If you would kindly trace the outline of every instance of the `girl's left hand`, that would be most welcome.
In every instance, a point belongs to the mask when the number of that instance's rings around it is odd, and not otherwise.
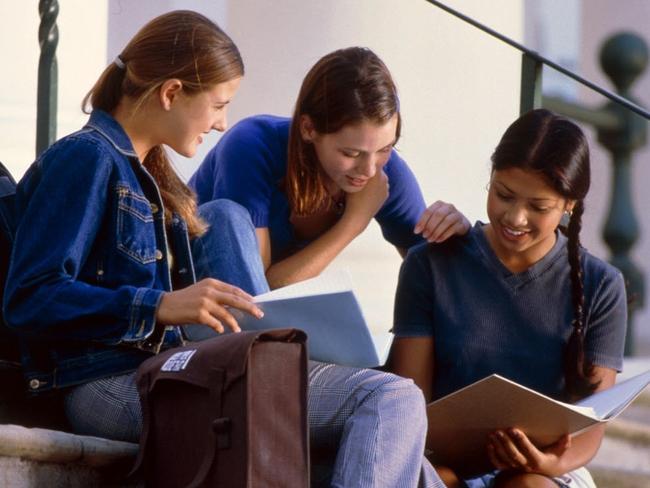
[[[563,474],[559,461],[561,457],[571,445],[571,439],[569,435],[565,435],[553,444],[541,450],[534,446],[525,434],[519,429],[497,430],[490,435],[487,446],[488,456],[494,467],[500,470],[517,470],[527,472],[543,474],[549,476],[558,476]]]
[[[414,233],[420,234],[429,242],[442,242],[454,235],[465,235],[469,230],[471,225],[467,218],[452,205],[441,201],[436,201],[425,210],[419,220],[414,229]]]

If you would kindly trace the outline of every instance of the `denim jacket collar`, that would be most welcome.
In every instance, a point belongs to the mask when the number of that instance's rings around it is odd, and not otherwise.
[[[120,124],[109,114],[103,110],[95,109],[90,115],[89,120],[83,129],[94,129],[103,135],[115,148],[119,152],[128,157],[135,157],[137,160],[137,155],[134,150],[130,139]]]

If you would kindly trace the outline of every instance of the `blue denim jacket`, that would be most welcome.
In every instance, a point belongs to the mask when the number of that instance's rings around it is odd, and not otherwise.
[[[107,113],[95,109],[84,128],[56,142],[35,161],[19,183],[16,198],[18,225],[3,304],[7,325],[18,333],[23,343],[22,358],[29,390],[36,393],[135,370],[142,361],[160,349],[161,345],[173,346],[183,342],[177,326],[166,329],[155,326],[155,313],[163,293],[172,289],[167,253],[168,244],[174,253],[176,266],[185,274],[187,284],[194,280],[186,224],[176,216],[166,234],[162,201],[157,184],[139,162],[128,137],[120,125]]]

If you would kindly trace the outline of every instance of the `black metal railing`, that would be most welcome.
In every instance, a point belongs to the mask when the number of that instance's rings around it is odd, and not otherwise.
[[[629,100],[608,90],[547,58],[519,43],[452,8],[436,0],[424,0],[429,3],[445,11],[508,45],[522,52],[531,61],[535,64],[545,65],[561,73],[583,85],[649,120],[650,120],[650,112]]]
[[[38,69],[37,108],[36,153],[37,156],[54,142],[56,135],[57,97],[58,81],[58,73],[56,57],[56,50],[58,43],[58,28],[56,24],[59,9],[57,0],[40,0],[39,7],[40,23],[38,37],[40,48],[40,53]]]

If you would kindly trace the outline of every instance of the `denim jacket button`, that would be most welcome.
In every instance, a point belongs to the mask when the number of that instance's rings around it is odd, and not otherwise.
[[[35,390],[39,388],[41,384],[41,382],[37,379],[33,379],[29,381],[29,387],[30,389]]]
[[[152,213],[155,214],[159,211],[159,207],[154,203],[151,203],[150,206]]]
[[[157,249],[155,252],[155,259],[157,260],[161,260],[163,257],[163,252]]]

